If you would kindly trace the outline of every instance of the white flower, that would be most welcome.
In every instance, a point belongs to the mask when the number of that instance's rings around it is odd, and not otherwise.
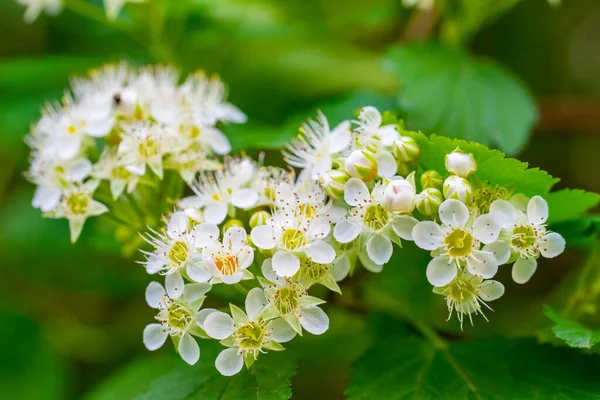
[[[199,176],[198,180],[192,183],[191,187],[196,195],[184,199],[179,203],[183,207],[193,206],[197,208],[203,207],[204,216],[207,222],[218,224],[222,223],[230,210],[230,206],[244,209],[248,209],[254,206],[257,202],[259,197],[256,190],[245,186],[248,184],[253,174],[255,167],[249,159],[230,159],[225,162],[224,168],[213,173],[204,173]]]
[[[242,368],[245,363],[248,369],[261,353],[265,353],[267,350],[280,351],[285,349],[279,344],[290,340],[296,335],[292,328],[282,319],[274,319],[267,321],[260,316],[268,302],[261,288],[255,288],[249,291],[245,303],[246,313],[234,305],[230,305],[232,316],[222,312],[216,311],[208,315],[204,321],[203,328],[209,336],[219,340],[229,348],[221,352],[214,363],[220,373],[226,376],[236,375]]]
[[[251,231],[251,235],[254,245],[261,249],[268,250],[274,249],[273,262],[273,268],[280,277],[292,276],[300,270],[301,258],[305,256],[318,263],[331,263],[335,258],[335,249],[323,240],[329,235],[331,227],[328,216],[317,214],[307,216],[300,208],[289,211],[280,211],[274,214],[267,224],[258,226]]]
[[[45,212],[53,210],[58,204],[65,189],[73,183],[81,183],[89,174],[92,168],[91,162],[87,159],[83,158],[75,158],[67,160],[54,159],[34,154],[32,159],[31,166],[26,175],[29,180],[37,185],[32,202],[33,207],[38,208]]]
[[[411,213],[414,209],[416,192],[414,178],[414,171],[406,179],[399,177],[393,178],[386,187],[381,198],[381,204],[391,212],[398,213]]]
[[[97,180],[90,180],[82,184],[73,184],[67,187],[64,191],[61,201],[55,209],[48,213],[48,216],[55,218],[68,218],[72,243],[77,240],[83,228],[85,221],[88,217],[100,215],[108,211],[108,208],[103,204],[93,199],[93,195],[99,183]]]
[[[509,202],[502,200],[496,200],[490,205],[490,214],[503,229],[501,239],[489,246],[487,250],[495,252],[502,264],[507,262],[513,253],[518,258],[513,266],[512,273],[513,280],[518,283],[526,283],[537,270],[537,259],[540,255],[546,258],[552,258],[561,254],[565,248],[565,240],[561,235],[555,232],[548,232],[545,224],[548,218],[548,204],[541,196],[534,196],[528,203],[526,212],[519,211]]]
[[[163,166],[162,159],[164,154],[168,152],[169,148],[169,143],[172,139],[170,131],[164,126],[156,124],[144,123],[138,123],[124,127],[122,139],[118,147],[119,162],[131,173],[141,176],[145,175],[146,171],[146,164],[161,180],[163,176]]]
[[[254,276],[246,269],[252,264],[254,257],[254,249],[246,244],[246,232],[243,228],[237,227],[232,227],[227,230],[223,238],[222,243],[215,240],[210,241],[204,249],[202,253],[203,261],[212,277],[211,284],[222,282],[226,284],[233,284],[237,283],[243,279],[250,279]]]
[[[468,315],[471,325],[473,325],[472,315],[480,314],[487,322],[488,320],[483,311],[481,305],[493,311],[486,302],[495,300],[501,297],[504,293],[505,289],[501,282],[490,280],[484,280],[480,277],[472,275],[467,272],[461,272],[451,283],[441,287],[436,287],[433,289],[434,293],[445,296],[449,313],[448,320],[452,317],[453,312],[455,311],[462,330],[464,316]]]
[[[117,19],[118,15],[123,7],[127,2],[134,3],[141,3],[146,1],[144,0],[104,0],[104,6],[106,14],[107,19],[112,20]]]
[[[294,186],[295,175],[293,171],[289,171],[278,167],[268,166],[257,168],[250,183],[250,187],[254,189],[258,194],[259,198],[255,206],[269,205],[273,205],[278,191],[281,186],[292,187]]]
[[[184,181],[189,184],[194,180],[198,172],[209,170],[216,170],[221,167],[220,163],[216,160],[209,159],[207,151],[200,143],[197,142],[192,144],[184,150],[173,152],[167,155],[163,162],[164,169],[178,171]]]
[[[299,135],[295,138],[285,147],[288,149],[283,151],[284,158],[287,163],[295,167],[303,169],[299,176],[300,181],[307,179],[318,180],[324,173],[332,168],[332,158],[334,154],[342,152],[347,149],[350,143],[350,121],[344,121],[332,130],[330,130],[328,121],[324,115],[319,111],[317,121],[310,120],[301,127]]]
[[[204,268],[199,265],[203,261],[200,250],[219,237],[219,231],[216,225],[204,223],[191,227],[187,216],[182,210],[172,214],[166,229],[163,233],[152,231],[144,239],[156,249],[152,252],[144,252],[148,259],[142,263],[150,274],[161,273],[166,275],[166,289],[170,297],[178,297],[183,290],[184,282],[181,272],[185,271],[191,279],[197,282],[207,282],[211,276]]]
[[[143,341],[145,346],[152,351],[161,347],[169,336],[172,338],[179,354],[185,362],[191,365],[195,364],[200,356],[200,349],[192,335],[201,335],[202,331],[198,328],[197,321],[203,316],[199,310],[205,298],[205,294],[210,290],[210,285],[206,283],[189,284],[184,287],[182,296],[175,298],[169,296],[161,284],[157,282],[151,282],[146,289],[146,300],[149,306],[158,310],[157,323],[147,325],[143,333]]]
[[[31,23],[36,20],[43,10],[50,15],[55,16],[61,12],[63,7],[62,0],[16,0],[18,4],[22,5],[27,7],[24,15],[24,19],[27,23]]]
[[[101,155],[99,160],[93,167],[92,174],[95,178],[107,180],[109,181],[112,196],[114,200],[118,199],[126,189],[126,193],[133,193],[141,176],[134,174],[129,171],[121,164],[116,150],[112,149],[106,149]]]
[[[472,154],[463,152],[458,148],[445,156],[445,166],[448,171],[463,178],[469,177],[468,176],[477,170],[477,165],[475,160]]]
[[[394,142],[400,138],[400,134],[395,125],[389,125],[381,126],[382,120],[382,115],[375,107],[367,106],[362,108],[358,117],[358,121],[354,122],[359,126],[355,129],[360,135],[369,137],[376,136],[380,138],[384,146],[392,146]]]
[[[422,221],[415,226],[412,233],[415,242],[420,248],[432,251],[435,256],[427,266],[427,277],[430,283],[435,286],[445,286],[456,278],[459,269],[466,265],[468,273],[488,279],[494,276],[498,268],[498,261],[492,252],[480,250],[480,243],[490,244],[497,239],[500,227],[492,217],[488,215],[477,217],[473,223],[466,205],[457,200],[450,199],[443,202],[439,209],[440,225],[432,221]]]
[[[364,266],[376,273],[381,271],[381,266],[389,261],[393,253],[392,241],[399,243],[398,235],[402,238],[412,240],[412,228],[418,222],[415,218],[408,216],[395,216],[381,204],[386,185],[381,183],[376,184],[370,193],[364,182],[356,178],[351,178],[345,183],[344,196],[345,202],[353,207],[345,218],[340,220],[335,226],[333,236],[339,243],[348,243],[354,240],[362,234],[362,243],[366,243],[366,250],[368,257],[372,262]]]
[[[300,282],[287,278],[281,278],[273,271],[271,259],[266,259],[262,266],[262,272],[267,280],[259,279],[264,288],[264,292],[268,301],[268,306],[263,312],[264,316],[272,313],[284,319],[297,333],[301,335],[303,329],[313,334],[318,335],[322,334],[327,331],[329,324],[329,319],[323,310],[318,306],[326,302],[322,300],[308,295],[305,288]]]

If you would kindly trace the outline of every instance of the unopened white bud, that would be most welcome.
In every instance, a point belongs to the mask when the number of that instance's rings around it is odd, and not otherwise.
[[[395,156],[398,161],[407,162],[411,162],[416,161],[419,157],[421,152],[419,147],[416,141],[412,137],[406,136],[402,136],[394,142],[393,147],[393,151]]]
[[[263,210],[255,212],[250,218],[249,223],[251,229],[255,228],[256,226],[265,225],[271,217],[271,214],[266,211]]]
[[[366,151],[362,150],[355,150],[345,159],[345,171],[351,176],[365,181],[369,181],[377,177],[378,171],[378,167],[377,162],[373,156],[373,155]]]
[[[331,170],[324,173],[321,177],[321,183],[323,189],[327,195],[334,199],[342,199],[344,194],[344,185],[350,177],[345,171],[339,170]]]
[[[443,194],[446,199],[456,199],[466,204],[471,197],[472,193],[472,188],[469,182],[465,179],[456,175],[452,175],[446,179],[443,186]]]
[[[471,173],[475,172],[477,168],[476,162],[472,154],[463,152],[458,148],[445,156],[445,164],[446,168],[449,172],[458,176],[464,178],[468,177]]]
[[[416,193],[415,187],[408,181],[404,179],[397,179],[390,182],[385,189],[380,203],[387,209],[392,212],[409,213],[413,211],[415,206],[414,202]]]

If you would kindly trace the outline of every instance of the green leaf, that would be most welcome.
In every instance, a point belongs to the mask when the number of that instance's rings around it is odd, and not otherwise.
[[[399,96],[399,104],[406,114],[406,121],[409,128],[435,133],[446,136],[476,141],[485,145],[494,145],[509,154],[515,154],[522,150],[527,142],[531,128],[538,118],[534,101],[520,81],[502,66],[490,60],[474,58],[458,50],[445,48],[438,45],[428,44],[397,47],[391,50],[385,58],[384,63],[387,69],[397,74],[403,84]]]
[[[445,155],[460,147],[462,151],[473,153],[477,163],[477,169],[476,176],[482,180],[488,180],[493,184],[514,186],[517,193],[522,193],[529,196],[546,194],[559,179],[553,177],[546,172],[537,168],[529,168],[527,163],[511,158],[507,158],[501,151],[490,149],[482,144],[435,135],[428,136],[418,132],[415,137],[421,149],[421,161],[425,169],[432,169],[445,172]]]
[[[589,349],[600,341],[600,330],[590,330],[579,323],[570,319],[566,318],[548,306],[545,309],[545,314],[556,324],[551,328],[556,337],[566,342],[566,344],[572,347],[584,348]]]
[[[570,220],[581,216],[591,209],[599,204],[600,200],[600,195],[592,192],[588,192],[578,189],[566,189],[548,194],[547,199],[550,211],[549,222],[552,223]]]
[[[595,355],[585,355],[567,348],[556,348],[546,345],[539,345],[533,340],[490,339],[448,344],[436,347],[427,341],[410,335],[396,323],[383,324],[373,345],[355,364],[346,394],[350,400],[377,399],[395,400],[406,399],[559,399],[596,399],[600,394],[600,382],[597,378],[597,372],[600,367],[600,357]]]
[[[285,400],[291,397],[291,379],[296,372],[294,358],[290,354],[280,353],[270,353],[261,355],[250,370],[244,370],[232,377],[222,376],[216,369],[214,363],[219,352],[226,349],[214,341],[200,340],[201,358],[195,366],[190,366],[178,359],[174,362],[173,358],[149,359],[145,361],[137,361],[132,365],[127,367],[96,390],[89,396],[88,400],[117,399],[155,400],[189,400],[193,399],[212,400],[244,400],[248,399],[269,400]]]

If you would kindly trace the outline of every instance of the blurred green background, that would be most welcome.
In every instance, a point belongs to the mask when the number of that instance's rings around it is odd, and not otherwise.
[[[98,12],[101,2],[89,2],[97,8],[88,9],[75,2],[57,17],[43,16],[30,26],[22,21],[23,8],[9,0],[0,1],[0,251],[2,274],[0,287],[0,386],[10,399],[76,399],[91,393],[96,398],[111,398],[109,389],[94,389],[123,366],[148,355],[141,342],[141,330],[154,316],[142,297],[149,278],[139,265],[121,255],[110,228],[92,221],[76,245],[70,245],[66,221],[44,219],[30,205],[34,187],[23,179],[28,153],[23,139],[44,101],[60,98],[71,76],[107,62],[125,60],[135,64],[162,62],[180,65],[185,74],[197,68],[221,75],[230,88],[230,100],[249,115],[249,123],[226,130],[235,148],[270,149],[268,160],[278,160],[277,148],[295,133],[299,122],[320,107],[334,119],[349,118],[357,107],[370,104],[400,113],[412,128],[482,141],[500,148],[562,179],[557,188],[573,187],[600,192],[600,4],[597,0],[564,1],[560,7],[550,7],[545,0],[497,1],[501,5],[469,26],[471,15],[459,7],[428,11],[405,8],[399,0],[247,0],[193,0],[127,5],[117,22],[106,22]],[[341,398],[351,361],[364,351],[370,342],[365,313],[368,307],[392,314],[407,303],[421,319],[441,331],[458,332],[454,322],[446,324],[443,299],[431,294],[422,269],[427,260],[408,245],[403,269],[386,268],[382,275],[370,279],[360,272],[343,287],[344,297],[331,298],[332,329],[324,336],[302,339],[300,373],[293,383],[295,398]],[[550,324],[541,311],[544,302],[572,311],[595,326],[599,259],[593,255],[598,219],[583,218],[555,228],[566,236],[571,249],[559,259],[544,261],[528,286],[507,285],[507,296],[496,303],[491,323],[465,329],[464,337],[504,334],[511,336],[537,336],[549,340],[542,329]],[[474,59],[475,55],[488,57],[503,65],[501,73]],[[157,372],[150,363],[136,372],[140,382]],[[327,372],[327,396],[315,376]],[[167,357],[173,350],[167,345],[152,357]],[[427,41],[441,41],[445,46],[411,44]],[[458,68],[472,75],[443,75]],[[499,280],[509,282],[510,270],[499,273]],[[370,302],[354,303],[358,291]]]

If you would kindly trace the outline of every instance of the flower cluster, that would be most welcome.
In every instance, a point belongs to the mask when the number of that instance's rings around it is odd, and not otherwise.
[[[36,20],[42,12],[46,12],[49,15],[54,16],[60,13],[63,8],[63,0],[16,0],[17,3],[27,8],[24,15],[24,19],[28,24]],[[118,16],[125,3],[142,3],[147,0],[104,0],[103,2],[107,19],[112,20],[116,19]]]
[[[199,359],[199,347],[193,337],[218,339],[225,348],[216,359],[216,367],[223,375],[232,375],[255,362],[261,353],[284,350],[283,344],[306,332],[320,336],[328,329],[329,321],[321,306],[325,301],[308,294],[316,284],[341,294],[340,282],[360,264],[371,272],[380,272],[403,241],[414,241],[418,247],[431,252],[432,258],[424,272],[435,293],[444,296],[451,316],[455,311],[462,327],[464,317],[481,314],[485,318],[482,308],[503,295],[505,286],[493,279],[500,265],[513,263],[513,279],[518,283],[526,283],[535,272],[538,257],[555,257],[564,250],[565,242],[559,234],[547,230],[548,205],[539,195],[529,199],[504,187],[493,187],[477,178],[477,163],[474,155],[457,149],[446,155],[446,171],[423,170],[420,160],[421,152],[414,134],[372,107],[363,107],[355,120],[344,121],[333,127],[322,114],[302,125],[300,131],[283,152],[285,160],[299,172],[261,165],[251,159],[226,157],[221,169],[200,172],[189,184],[192,195],[181,199],[162,230],[149,232],[145,237],[155,250],[147,252],[143,264],[149,273],[165,275],[165,287],[155,282],[148,287],[147,299],[150,306],[158,309],[157,323],[149,325],[144,332],[144,341],[149,350],[157,349],[170,335],[183,359],[192,364]],[[214,285],[235,285],[246,293],[245,311],[232,304],[228,310],[201,309],[203,299]]]
[[[91,71],[89,78],[73,78],[70,90],[65,95],[61,103],[50,103],[44,108],[42,118],[34,125],[27,141],[31,149],[31,166],[26,175],[30,181],[37,185],[33,200],[33,206],[42,210],[47,216],[69,219],[72,241],[77,239],[87,217],[98,215],[108,211],[106,204],[133,193],[130,199],[134,204],[138,198],[135,192],[140,185],[156,188],[159,181],[163,180],[165,170],[176,170],[184,181],[191,182],[198,172],[219,169],[220,163],[213,156],[227,154],[231,148],[228,140],[217,125],[228,122],[243,123],[247,116],[225,100],[226,92],[224,84],[217,77],[208,77],[201,72],[188,76],[181,85],[178,71],[170,67],[149,67],[136,70],[122,63]],[[108,183],[105,197],[99,203],[99,186],[103,181]]]

